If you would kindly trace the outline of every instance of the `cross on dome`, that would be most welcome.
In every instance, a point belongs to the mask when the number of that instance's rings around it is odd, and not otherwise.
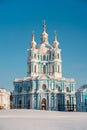
[[[34,37],[34,31],[32,31],[32,40],[33,42],[35,38]]]
[[[44,19],[43,24],[43,32],[41,38],[41,43],[43,43],[47,44],[48,42],[48,34],[46,32],[46,21]]]
[[[32,31],[32,36],[31,47],[34,49],[36,46],[36,44],[34,36],[34,31]]]
[[[55,30],[54,33],[54,43],[53,41],[54,48],[58,48],[59,42],[57,40],[57,35]]]
[[[43,20],[43,29],[45,33],[46,31],[46,22],[47,21]]]
[[[57,41],[57,37],[56,30],[54,32],[54,41]]]

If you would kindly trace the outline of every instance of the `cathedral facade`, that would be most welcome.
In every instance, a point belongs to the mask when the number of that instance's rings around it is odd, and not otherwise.
[[[53,47],[50,43],[49,45],[48,36],[48,35],[46,32],[46,26],[44,23],[43,27],[43,31],[41,35],[41,42],[39,46],[40,47],[37,47],[37,43],[35,41],[34,34],[32,34],[31,48],[29,49],[28,50],[27,69],[27,77],[22,78],[14,80],[13,102],[13,107],[16,108],[23,108],[43,110],[47,110],[64,111],[75,111],[76,100],[75,93],[75,80],[71,78],[66,78],[62,77],[62,64],[61,53],[61,49],[59,49],[59,43],[57,39],[56,32],[54,35]]]

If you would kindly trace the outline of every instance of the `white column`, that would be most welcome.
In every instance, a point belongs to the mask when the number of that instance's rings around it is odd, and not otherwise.
[[[41,109],[41,103],[40,94],[38,94],[37,98],[38,96],[37,101],[37,108],[40,109]]]
[[[49,110],[51,110],[51,94],[49,92]]]
[[[56,94],[54,94],[54,110],[56,110]]]
[[[34,109],[34,94],[32,94],[32,109]]]
[[[30,109],[32,109],[32,94],[30,94]]]

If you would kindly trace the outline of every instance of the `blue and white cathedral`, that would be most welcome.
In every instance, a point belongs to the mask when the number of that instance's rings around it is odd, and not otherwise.
[[[13,106],[14,108],[31,109],[46,110],[65,111],[75,111],[76,100],[75,93],[75,80],[71,78],[66,78],[62,77],[62,64],[61,53],[61,49],[59,49],[59,42],[57,41],[57,37],[55,32],[54,37],[53,45],[49,44],[48,38],[48,34],[46,32],[46,27],[45,22],[43,26],[43,31],[41,37],[41,42],[39,47],[37,47],[37,43],[35,41],[34,34],[32,34],[31,48],[29,49],[28,50],[27,69],[27,77],[22,78],[14,80],[13,102]]]

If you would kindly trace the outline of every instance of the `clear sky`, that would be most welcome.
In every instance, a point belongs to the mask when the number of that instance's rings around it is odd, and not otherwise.
[[[42,22],[45,18],[47,27],[47,32],[49,35],[49,41],[51,45],[53,41],[53,34],[55,29],[57,32],[58,40],[60,43],[59,48],[63,49],[62,50],[63,72],[63,77],[72,78],[76,79],[76,88],[77,88],[84,84],[87,84],[87,0],[0,0],[0,88],[4,87],[5,88],[10,91],[14,90],[13,85],[13,81],[15,78],[19,78],[26,77],[27,73],[27,49],[30,47],[31,35],[33,29],[35,32],[35,38],[38,45],[40,44],[40,38],[42,31]]]

